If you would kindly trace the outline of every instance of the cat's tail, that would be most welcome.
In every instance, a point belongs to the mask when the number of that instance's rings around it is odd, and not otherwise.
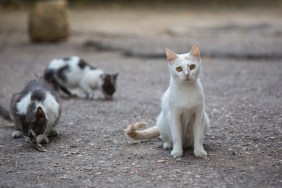
[[[139,140],[144,139],[155,138],[161,135],[160,134],[158,127],[156,126],[151,127],[144,130],[138,130],[145,127],[146,125],[146,123],[144,122],[139,122],[132,125],[129,125],[125,131],[128,136],[133,139]]]
[[[56,90],[60,90],[59,89],[69,96],[71,96],[72,95],[70,91],[67,88],[60,84],[56,78],[56,70],[51,69],[47,69],[44,74],[44,79],[49,83],[53,84],[53,85]]]
[[[12,117],[11,116],[9,110],[5,109],[1,104],[0,106],[0,116],[2,116],[5,120],[12,121]]]
[[[48,70],[45,70],[44,74],[44,78],[47,82],[52,83],[55,81],[55,77],[54,79],[55,75],[55,70],[50,69],[46,69]]]

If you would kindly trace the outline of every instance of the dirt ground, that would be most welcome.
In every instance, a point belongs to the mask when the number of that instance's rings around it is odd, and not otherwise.
[[[52,139],[50,144],[46,146],[48,152],[44,153],[34,150],[22,139],[12,139],[10,123],[0,119],[0,187],[264,187],[282,187],[282,152],[281,148],[282,128],[282,84],[282,16],[279,10],[239,10],[219,11],[188,10],[184,9],[179,10],[117,9],[100,9],[74,10],[70,11],[71,35],[69,41],[53,44],[31,44],[27,34],[27,24],[28,11],[0,11],[0,103],[8,108],[12,94],[22,89],[27,81],[42,73],[47,63],[54,58],[78,54],[91,64],[108,72],[119,72],[118,89],[113,101],[74,99],[61,99],[63,111],[58,127],[61,136]],[[187,150],[182,158],[172,158],[169,151],[161,149],[161,139],[153,139],[140,142],[133,141],[126,137],[123,130],[129,124],[139,121],[144,121],[153,126],[160,109],[160,97],[167,87],[169,78],[164,53],[166,47],[180,53],[189,51],[195,41],[202,44],[203,68],[201,78],[205,91],[207,111],[211,118],[211,130],[205,135],[204,146],[209,156],[202,159],[193,157],[193,150]]]

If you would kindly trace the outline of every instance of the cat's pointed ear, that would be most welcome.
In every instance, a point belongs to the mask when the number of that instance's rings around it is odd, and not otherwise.
[[[195,58],[200,59],[200,45],[201,44],[198,43],[194,44],[194,45],[190,51],[189,54],[190,55]]]
[[[116,80],[119,74],[120,73],[116,73],[112,75],[114,80]]]
[[[166,49],[166,54],[167,60],[170,62],[168,63],[172,63],[177,57],[177,54],[171,50],[167,48]]]
[[[36,113],[36,120],[44,120],[45,118],[45,114],[42,108],[40,107],[38,107]]]

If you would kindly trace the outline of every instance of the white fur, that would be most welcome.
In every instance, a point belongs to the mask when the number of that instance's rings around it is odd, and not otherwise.
[[[59,115],[59,105],[54,96],[49,92],[48,91],[45,99],[42,103],[38,103],[37,106],[38,107],[40,106],[43,110],[45,114],[48,121],[47,127],[46,131],[49,133],[54,126]]]
[[[101,77],[104,73],[103,71],[99,69],[94,69],[96,70],[89,70],[80,81],[79,84],[80,87],[89,94],[89,98],[93,99],[95,96],[95,99],[99,98],[100,95],[101,97],[101,93],[99,93],[99,88],[101,88],[103,83]]]
[[[51,63],[49,63],[47,68],[50,69],[58,69],[64,66],[65,64],[66,66],[66,62],[61,59],[55,59],[51,61],[49,62]]]
[[[16,105],[17,110],[19,114],[25,114],[27,113],[27,109],[29,105],[31,102],[31,92],[29,93],[22,98]]]
[[[80,58],[76,56],[72,56],[69,60],[57,59],[52,60],[49,64],[47,68],[50,70],[51,69],[58,69],[66,65],[68,65],[69,69],[69,71],[67,71],[66,76],[68,80],[68,82],[66,83],[61,81],[60,83],[66,87],[70,87],[71,88],[76,87],[79,85],[79,81],[83,78],[84,74],[84,72],[86,72],[90,69],[85,69],[81,70],[78,66],[78,65]],[[58,81],[60,81],[60,80],[61,79],[57,78]]]
[[[87,66],[83,69],[82,69],[78,66],[80,59],[80,58],[76,56],[72,56],[69,60],[57,59],[52,60],[49,64],[47,68],[50,70],[51,69],[58,69],[66,65],[70,66],[69,67],[69,71],[67,71],[65,75],[67,78],[67,82],[62,82],[57,76],[56,79],[62,85],[69,89],[69,90],[72,94],[77,95],[78,91],[78,89],[81,89],[88,94],[88,98],[92,99],[97,98],[104,97],[103,93],[104,92],[100,91],[103,83],[102,76],[104,73],[104,71],[100,69],[91,69]]]
[[[169,62],[169,71],[171,75],[169,88],[166,91],[162,97],[162,104],[161,106],[162,110],[157,119],[157,124],[161,137],[164,142],[163,146],[166,150],[172,148],[171,155],[175,157],[183,155],[183,149],[189,147],[194,147],[194,155],[197,157],[205,157],[207,154],[203,147],[203,141],[205,126],[209,123],[208,118],[204,111],[205,105],[203,88],[199,79],[199,75],[201,70],[201,63],[199,58],[193,56],[191,52],[190,53],[177,55],[170,51],[167,55]],[[196,69],[192,70],[188,67],[192,64],[196,65]],[[180,72],[176,71],[176,67],[178,67],[181,66],[183,70]]]

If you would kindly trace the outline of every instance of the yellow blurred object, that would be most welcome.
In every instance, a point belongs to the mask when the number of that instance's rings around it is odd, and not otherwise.
[[[69,23],[68,4],[67,0],[56,0],[52,1],[45,1],[37,2],[33,10],[31,11],[29,21],[29,34],[32,41],[37,42],[54,42],[58,41],[65,40],[69,37]]]

